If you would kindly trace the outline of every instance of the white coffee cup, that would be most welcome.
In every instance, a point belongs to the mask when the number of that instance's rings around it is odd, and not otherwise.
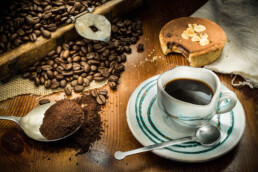
[[[228,112],[233,109],[237,102],[237,98],[235,94],[231,91],[227,91],[221,90],[221,83],[219,79],[216,74],[209,70],[202,68],[196,68],[185,66],[180,66],[174,68],[171,70],[165,72],[159,76],[157,83],[157,100],[158,104],[163,111],[166,112],[168,116],[178,123],[190,127],[199,127],[209,122],[215,114],[220,114]],[[177,99],[173,97],[166,92],[164,88],[166,84],[177,79],[192,79],[201,81],[209,85],[213,92],[214,93],[210,103],[207,105],[199,105],[186,102]],[[226,99],[230,99],[226,105],[220,106],[220,104]]]

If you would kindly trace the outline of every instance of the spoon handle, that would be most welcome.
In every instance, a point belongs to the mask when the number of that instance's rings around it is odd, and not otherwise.
[[[0,121],[1,119],[4,120],[8,120],[13,121],[19,124],[19,119],[20,121],[21,117],[11,116],[0,116]]]
[[[195,140],[195,137],[189,136],[191,137],[186,137],[173,140],[160,143],[151,145],[136,149],[129,151],[124,152],[120,151],[117,151],[114,155],[117,160],[121,160],[125,158],[127,156],[140,153],[149,151],[162,148],[177,144],[186,142]]]

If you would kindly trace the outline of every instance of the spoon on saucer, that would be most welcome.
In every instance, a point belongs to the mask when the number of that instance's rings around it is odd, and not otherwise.
[[[201,145],[206,146],[213,146],[220,140],[221,134],[218,128],[212,125],[206,125],[201,127],[196,131],[195,136],[190,136],[177,139],[160,143],[151,145],[136,149],[124,152],[120,151],[115,152],[114,156],[117,160],[121,160],[125,158],[127,156],[135,154],[149,151],[166,147],[177,144],[192,141],[196,141],[200,143]]]
[[[49,140],[43,136],[39,130],[43,122],[44,115],[47,109],[54,104],[55,104],[55,102],[51,102],[37,107],[30,111],[27,115],[23,117],[9,116],[0,116],[0,119],[13,121],[19,124],[21,128],[22,128],[26,135],[35,140],[45,142],[57,141],[65,138],[71,135],[77,131],[80,127],[80,126],[72,132],[69,134],[61,138],[50,140]]]

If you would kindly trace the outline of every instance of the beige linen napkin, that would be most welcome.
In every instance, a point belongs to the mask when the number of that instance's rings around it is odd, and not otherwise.
[[[221,57],[213,63],[203,67],[221,73],[241,75],[245,80],[244,82],[234,83],[235,76],[232,80],[232,86],[238,86],[247,85],[252,88],[258,88],[258,0],[209,0],[207,3],[193,14],[192,17],[196,17],[205,18],[215,22],[222,27],[226,34],[227,38],[227,42],[223,50]]]

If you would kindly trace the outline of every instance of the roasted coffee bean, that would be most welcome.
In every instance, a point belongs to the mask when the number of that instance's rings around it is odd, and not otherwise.
[[[62,75],[67,76],[69,76],[73,75],[73,71],[62,71]]]
[[[46,64],[52,66],[53,66],[55,62],[54,61],[49,59],[49,60],[46,61]]]
[[[93,81],[94,80],[98,82],[104,81],[105,79],[105,77],[97,76],[98,77],[93,77]]]
[[[31,72],[30,75],[29,79],[33,81],[37,76],[37,73],[35,72]]]
[[[29,78],[30,74],[29,72],[25,72],[27,73],[23,73],[22,76],[24,78]]]
[[[44,84],[45,88],[48,88],[46,89],[50,88],[51,84],[51,80],[46,80]]]
[[[102,45],[100,44],[94,44],[93,47],[95,50],[98,50],[102,48]]]
[[[115,55],[110,55],[108,59],[109,61],[113,61],[116,60],[117,56]]]
[[[15,32],[14,34],[12,34],[10,38],[12,42],[14,40],[18,37],[18,36],[17,32],[16,34]],[[3,41],[3,40],[2,39],[2,41]]]
[[[80,56],[76,56],[73,58],[73,62],[76,62],[80,61],[81,57]]]
[[[98,92],[99,96],[100,95],[106,96],[108,93],[109,92],[105,89],[99,89]]]
[[[34,32],[38,38],[41,34],[41,32],[39,30],[34,30]]]
[[[27,16],[26,15],[25,20],[28,25],[33,25],[34,23],[34,21],[32,17],[31,16]]]
[[[37,88],[40,84],[40,79],[37,77],[36,78],[35,76],[34,83]]]
[[[61,57],[63,58],[67,58],[70,54],[70,51],[68,50],[63,50],[61,53]]]
[[[93,76],[92,75],[88,75],[86,78],[91,82],[93,80]]]
[[[41,76],[40,79],[40,84],[44,84],[45,80],[43,76]]]
[[[102,76],[101,73],[96,73],[92,76],[95,77],[101,77]]]
[[[74,73],[73,78],[77,80],[79,77],[80,76],[75,74]]]
[[[77,84],[77,80],[74,80],[69,84],[73,87],[75,87]]]
[[[125,62],[126,60],[126,55],[122,54],[121,56],[120,54],[121,60],[121,62]]]
[[[62,49],[62,47],[61,46],[57,46],[56,50],[56,54],[59,55],[61,53]]]
[[[96,100],[98,104],[103,105],[106,103],[106,98],[102,95],[98,95],[100,96],[97,96]]]
[[[57,74],[56,77],[57,80],[61,80],[65,78],[64,77],[62,74]]]
[[[47,30],[42,30],[41,32],[42,36],[46,38],[50,38],[51,37],[51,33]]]
[[[17,32],[18,36],[22,36],[26,34],[25,33],[22,29],[18,29]]]
[[[67,81],[63,79],[63,80],[60,81],[60,86],[61,88],[65,88],[67,84]]]
[[[54,74],[51,70],[47,70],[47,74],[48,78],[53,79],[54,78]]]
[[[115,90],[116,90],[117,86],[116,82],[111,82],[109,83],[110,89]]]
[[[40,106],[41,105],[45,104],[50,103],[50,100],[48,99],[43,99],[39,101]]]
[[[83,79],[80,75],[77,80],[77,84],[80,85],[84,84],[83,83]]]
[[[57,82],[59,81],[55,78],[50,81],[53,83]]]
[[[144,52],[144,45],[140,43],[136,46],[137,48],[137,52],[140,53]]]
[[[84,54],[88,54],[86,53],[88,52],[86,47],[84,45],[83,47],[82,45],[81,50]]]
[[[104,69],[100,71],[101,75],[107,78],[110,76],[109,71],[106,69]]]
[[[73,66],[73,70],[79,70],[80,68],[80,64],[76,63],[74,63]]]
[[[78,93],[78,92],[82,92],[84,90],[84,86],[78,85],[74,87],[74,91]]]
[[[92,59],[90,60],[88,60],[88,64],[93,65],[98,65],[100,62],[96,60]]]
[[[92,90],[91,93],[92,96],[96,98],[98,95],[98,94],[97,90]]]
[[[128,46],[124,46],[125,53],[130,54],[131,52],[131,48]]]
[[[54,50],[50,51],[47,55],[47,57],[49,57],[53,56],[56,52],[57,51]]]
[[[84,71],[84,69],[78,69],[80,70],[75,70],[74,73],[75,74],[79,75],[83,73]]]
[[[44,70],[47,71],[47,70],[51,70],[52,68],[53,67],[49,65],[45,65],[41,67],[43,71]]]
[[[109,81],[113,82],[117,82],[118,81],[118,77],[114,75],[112,75],[109,77]]]
[[[119,27],[124,27],[124,23],[122,22],[118,22],[115,24]]]
[[[90,83],[89,79],[85,78],[83,78],[83,86],[85,86],[86,87],[90,85]]]
[[[59,86],[59,82],[55,82],[51,84],[50,88],[53,89],[57,89]]]
[[[97,71],[97,66],[93,65],[90,66],[91,70],[92,71]]]
[[[88,60],[93,59],[95,57],[95,53],[88,53],[86,57]]]
[[[73,66],[72,63],[68,63],[70,64],[66,64],[64,67],[65,70],[71,70]]]
[[[69,87],[65,87],[64,91],[66,95],[67,96],[71,96],[72,92],[72,89]]]
[[[120,72],[125,70],[123,69],[125,68],[123,64],[119,64],[115,66],[115,69],[119,70]],[[115,73],[115,72],[114,71],[114,73]]]
[[[52,32],[56,30],[57,28],[56,24],[52,24],[54,23],[50,24],[47,26],[48,31]]]

